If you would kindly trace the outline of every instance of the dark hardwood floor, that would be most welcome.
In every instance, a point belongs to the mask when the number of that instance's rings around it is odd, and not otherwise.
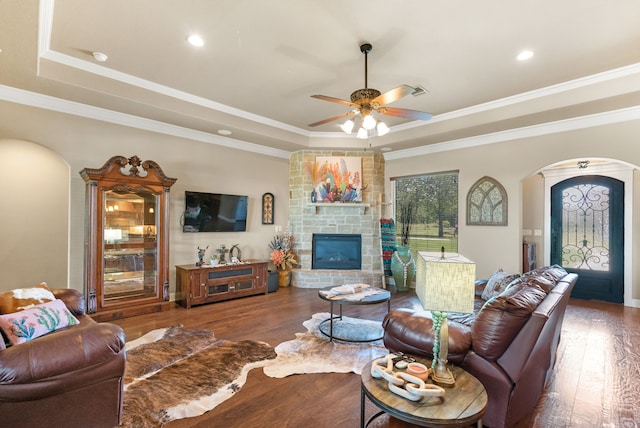
[[[533,427],[637,427],[640,421],[640,341],[640,310],[607,303],[573,299],[567,311],[556,366],[543,399],[527,419],[518,424],[518,428]],[[168,424],[168,428],[189,427],[358,427],[360,414],[360,376],[353,374],[318,374],[296,375],[281,379],[268,378],[259,368],[250,372],[244,387],[233,397],[201,417],[179,420]],[[176,305],[168,312],[145,315],[115,321],[125,329],[127,340],[132,340],[154,329],[182,323],[186,328],[204,328],[214,331],[217,337],[230,340],[250,339],[264,341],[274,346],[295,337],[295,333],[304,331],[303,322],[316,312],[328,312],[329,304],[318,297],[317,290],[288,287],[273,293],[195,307],[188,311]],[[382,320],[386,311],[386,305],[346,306],[343,315]],[[420,306],[414,292],[392,292],[391,308]],[[375,427],[406,427],[411,425],[384,417],[375,422]],[[368,418],[378,410],[367,401],[366,412]]]

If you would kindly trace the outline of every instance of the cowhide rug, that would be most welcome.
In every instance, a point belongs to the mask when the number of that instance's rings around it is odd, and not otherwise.
[[[329,317],[329,313],[315,313],[310,320],[305,321],[303,325],[308,331],[304,333],[296,333],[296,339],[279,344],[275,349],[278,358],[269,362],[264,366],[263,371],[268,377],[281,378],[294,374],[335,372],[342,373],[353,372],[360,375],[363,367],[371,360],[387,355],[389,351],[384,347],[381,340],[369,343],[348,343],[339,341],[329,342],[327,337],[319,331],[319,324]],[[334,324],[333,335],[353,339],[371,339],[381,337],[383,332],[381,322],[360,319],[343,316],[343,320]],[[329,324],[324,324],[323,331],[328,332]]]
[[[172,420],[198,416],[212,409],[238,391],[246,381],[247,373],[253,368],[262,366],[276,355],[272,347],[265,343],[247,340],[235,342],[215,338],[214,332],[203,330],[186,330],[181,326],[175,326],[165,329],[155,330],[127,344],[127,355],[122,427],[160,427]]]

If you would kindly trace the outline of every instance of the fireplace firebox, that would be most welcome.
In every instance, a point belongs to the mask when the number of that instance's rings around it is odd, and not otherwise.
[[[362,269],[362,239],[360,234],[314,234],[312,238],[312,269],[356,270]]]

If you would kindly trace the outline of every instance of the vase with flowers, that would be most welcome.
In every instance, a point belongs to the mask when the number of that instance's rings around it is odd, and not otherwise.
[[[288,229],[284,234],[277,234],[268,246],[271,250],[270,256],[271,260],[278,270],[279,280],[279,286],[282,287],[290,286],[291,276],[290,270],[297,262],[293,249],[294,240]]]

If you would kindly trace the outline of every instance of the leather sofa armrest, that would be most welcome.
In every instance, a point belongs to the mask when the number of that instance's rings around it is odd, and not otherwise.
[[[91,323],[84,326],[74,326],[54,332],[29,342],[12,346],[0,352],[0,385],[21,384],[33,383],[45,379],[98,365],[116,356],[123,351],[125,344],[125,336],[123,331],[118,325],[107,323]]]
[[[433,346],[434,342],[433,323],[430,312],[425,311],[415,312],[404,310],[395,310],[388,313],[383,321],[385,347],[393,351],[400,351],[415,355],[420,355],[429,358],[433,358]],[[453,321],[448,322],[449,339],[448,360],[453,363],[461,363],[471,346],[471,329],[463,324]]]
[[[70,311],[77,317],[85,314],[85,301],[83,293],[77,290],[73,289],[50,289],[56,298],[62,300]]]

